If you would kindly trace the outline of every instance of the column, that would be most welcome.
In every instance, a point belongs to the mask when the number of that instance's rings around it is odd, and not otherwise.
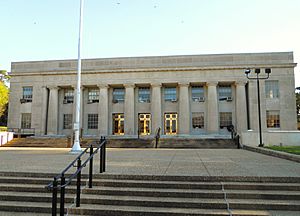
[[[207,83],[208,90],[207,99],[207,132],[210,133],[218,133],[219,129],[219,115],[218,106],[217,87],[217,82],[211,82]]]
[[[107,136],[108,134],[108,126],[109,122],[108,121],[109,117],[108,104],[108,85],[104,84],[100,84],[99,86],[98,84],[99,90],[99,101],[98,110],[99,108],[98,115],[98,127],[99,135],[102,136]]]
[[[189,87],[189,83],[179,83],[179,134],[190,134],[190,112]]]
[[[125,84],[125,101],[124,106],[125,104],[124,111],[124,125],[125,135],[133,135],[135,130],[134,123],[135,106],[134,89],[134,84]]]
[[[50,86],[48,87],[50,91],[49,97],[48,116],[47,134],[50,135],[57,135],[58,133],[58,89],[60,89],[56,86]]]
[[[162,112],[161,93],[161,83],[154,83],[150,85],[152,86],[151,102],[151,112],[152,130],[152,134],[155,134],[157,129],[160,128],[162,133]]]
[[[238,133],[245,132],[247,129],[247,118],[246,95],[245,86],[246,82],[244,81],[240,81],[236,82],[236,123],[235,127]]]
[[[42,108],[41,125],[41,135],[46,135],[47,133],[47,118],[48,102],[48,90],[46,86],[42,86]]]

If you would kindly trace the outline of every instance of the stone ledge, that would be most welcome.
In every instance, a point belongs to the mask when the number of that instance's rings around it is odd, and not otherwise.
[[[277,151],[269,149],[262,148],[260,147],[256,147],[245,145],[243,145],[243,149],[252,151],[260,153],[267,155],[284,159],[300,163],[300,156],[291,154],[289,153]]]

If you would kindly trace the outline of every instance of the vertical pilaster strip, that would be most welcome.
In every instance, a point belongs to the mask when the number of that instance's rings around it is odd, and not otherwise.
[[[124,111],[125,109],[124,116],[124,120],[125,126],[124,124],[125,135],[133,135],[135,131],[134,122],[135,107],[134,88],[135,87],[134,84],[125,84],[125,104]]]
[[[59,88],[56,86],[50,86],[48,87],[50,90],[49,98],[48,117],[47,134],[50,135],[57,135],[58,133],[58,92]]]
[[[155,134],[156,130],[160,127],[162,132],[162,110],[161,91],[161,83],[152,83],[151,85],[152,89],[151,98],[151,109],[152,127],[152,134]]]
[[[190,112],[189,87],[189,83],[179,83],[179,134],[190,134]]]
[[[47,130],[47,118],[48,102],[48,91],[46,86],[42,86],[42,108],[41,125],[41,135],[46,135],[47,133],[46,128]]]
[[[236,82],[236,122],[236,126],[235,126],[238,133],[241,134],[241,132],[245,132],[247,129],[247,117],[246,110],[247,112],[246,103],[246,95],[245,86],[246,82],[244,81],[240,81]]]
[[[217,82],[211,82],[207,83],[208,90],[207,105],[207,132],[210,133],[217,133],[219,130],[219,113],[218,106],[217,87]]]
[[[100,84],[99,86],[98,84],[99,90],[99,101],[98,110],[99,108],[98,115],[98,126],[99,136],[107,136],[108,134],[108,123],[109,125],[108,119],[109,115],[108,108],[108,85],[104,84]]]

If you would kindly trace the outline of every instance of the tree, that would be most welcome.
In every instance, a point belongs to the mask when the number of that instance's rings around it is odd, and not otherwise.
[[[0,70],[0,120],[1,118],[0,125],[5,126],[7,121],[7,116],[3,116],[6,115],[7,115],[8,102],[9,94],[9,90],[6,84],[8,81],[10,77],[8,76],[6,71],[4,70]]]

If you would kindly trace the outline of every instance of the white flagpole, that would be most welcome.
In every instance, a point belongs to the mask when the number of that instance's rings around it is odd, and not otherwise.
[[[80,0],[80,11],[79,30],[78,49],[78,54],[77,73],[77,78],[76,97],[76,103],[74,128],[75,134],[74,143],[72,148],[71,153],[77,153],[82,151],[80,145],[80,116],[81,92],[81,47],[82,45],[81,40],[82,34],[82,30],[83,20],[82,22],[83,14],[83,6],[84,0]]]

